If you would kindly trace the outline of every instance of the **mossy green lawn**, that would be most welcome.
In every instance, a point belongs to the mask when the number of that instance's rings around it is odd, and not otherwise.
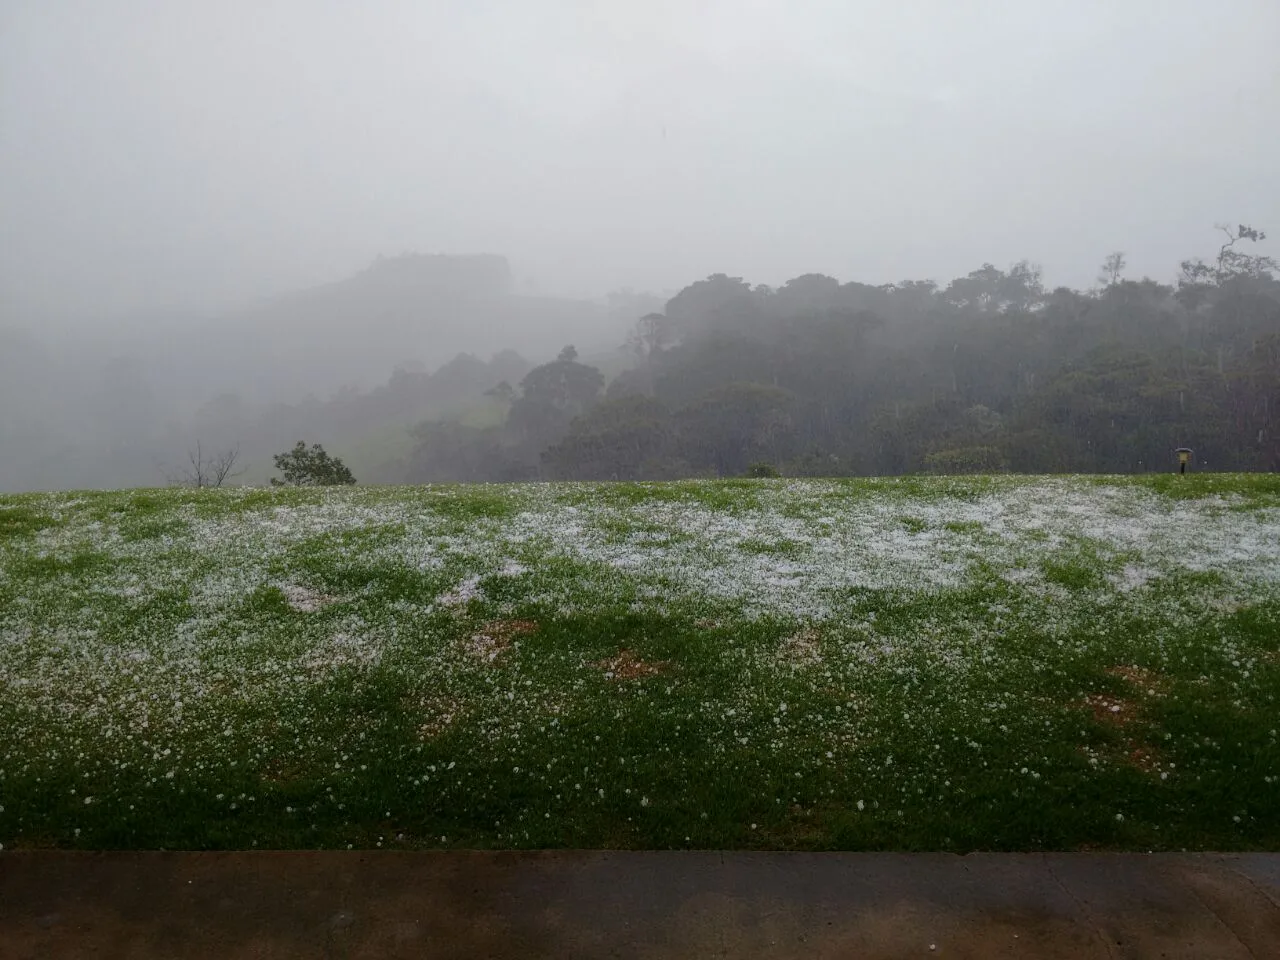
[[[0,496],[0,841],[6,847],[169,848],[524,847],[940,849],[1276,849],[1280,838],[1280,477],[1204,475],[1154,478],[967,478],[185,491],[180,490]]]

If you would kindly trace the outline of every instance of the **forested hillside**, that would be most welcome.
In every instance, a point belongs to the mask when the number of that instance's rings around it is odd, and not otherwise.
[[[1241,225],[1222,232],[1216,255],[1182,262],[1174,284],[1128,277],[1122,253],[1108,256],[1092,289],[1046,288],[1039,268],[1024,261],[1004,269],[988,264],[943,284],[922,280],[876,286],[808,273],[774,288],[717,273],[667,299],[621,290],[602,303],[538,300],[536,316],[530,299],[510,296],[501,258],[399,258],[383,261],[351,281],[296,296],[248,326],[227,328],[216,345],[176,339],[112,353],[0,330],[0,490],[152,485],[167,482],[192,447],[237,453],[237,483],[266,483],[272,456],[300,442],[321,442],[343,458],[361,482],[659,479],[770,474],[828,476],[987,472],[1136,472],[1168,470],[1176,447],[1193,447],[1197,470],[1276,470],[1280,455],[1273,419],[1280,404],[1280,283],[1259,231]],[[459,340],[477,345],[430,371],[423,362]],[[499,327],[487,325],[490,305],[510,313]]]
[[[446,420],[421,423],[405,480],[636,479],[771,473],[821,475],[982,472],[1136,472],[1170,469],[1176,447],[1194,447],[1197,467],[1221,470],[1280,469],[1280,443],[1272,421],[1280,405],[1280,290],[1274,259],[1252,252],[1266,235],[1242,225],[1225,231],[1216,257],[1182,262],[1175,285],[1127,277],[1122,253],[1107,257],[1094,290],[1045,289],[1039,268],[1023,261],[1004,271],[990,264],[942,285],[920,280],[875,287],[811,273],[772,289],[718,273],[683,289],[658,312],[637,319],[627,346],[635,364],[609,382],[567,348],[556,361],[533,369],[519,384],[495,387],[508,409],[504,423],[483,428]]]
[[[75,333],[9,327],[0,314],[0,490],[159,485],[197,442],[209,449],[239,449],[244,482],[266,482],[272,456],[304,437],[322,439],[348,453],[363,479],[396,479],[396,460],[413,445],[406,429],[424,418],[468,414],[494,382],[523,376],[529,366],[512,351],[545,360],[570,338],[584,349],[612,348],[621,337],[626,315],[612,305],[518,293],[505,258],[493,256],[406,255],[379,259],[352,277],[201,319],[173,314],[140,319],[124,328],[105,322]]]

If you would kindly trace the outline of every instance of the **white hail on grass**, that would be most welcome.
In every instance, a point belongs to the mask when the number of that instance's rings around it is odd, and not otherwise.
[[[373,670],[400,671],[428,703],[440,690],[485,726],[484,751],[511,750],[524,725],[574,694],[515,671],[520,657],[491,660],[470,656],[456,638],[475,634],[468,612],[480,608],[486,620],[511,616],[511,604],[542,611],[543,620],[614,606],[648,616],[710,603],[725,635],[723,655],[742,669],[742,685],[717,692],[701,709],[735,747],[764,742],[782,757],[818,722],[820,751],[829,756],[876,738],[878,717],[794,721],[769,680],[832,671],[894,678],[983,672],[995,663],[1010,632],[1031,627],[1046,645],[1069,643],[1083,595],[1147,614],[1157,644],[1204,617],[1222,617],[1277,594],[1280,584],[1280,510],[1227,497],[1175,501],[1133,486],[1060,478],[1001,482],[977,496],[912,495],[827,481],[783,482],[733,491],[731,508],[705,503],[700,486],[681,483],[650,499],[617,498],[609,485],[515,485],[494,493],[512,509],[461,523],[428,502],[468,493],[343,489],[305,500],[205,514],[176,494],[156,493],[169,533],[149,540],[127,536],[129,494],[106,520],[88,499],[57,494],[41,499],[62,521],[30,538],[0,542],[0,581],[17,599],[0,611],[0,692],[20,708],[30,730],[75,729],[81,752],[120,760],[141,740],[210,744],[215,757],[240,757],[271,745],[250,741],[243,709],[267,706],[305,731],[325,708],[305,698],[340,677]],[[732,615],[788,623],[783,636],[805,640],[787,656],[738,648]],[[1011,592],[984,611],[946,607],[948,592],[994,576]],[[859,610],[856,599],[869,589],[927,601],[908,622]],[[70,560],[84,551],[106,558],[86,573],[16,578],[24,560]],[[330,588],[316,572],[388,574],[411,587],[388,601],[356,576]],[[1048,565],[1077,558],[1100,576],[1077,590],[1057,581]],[[1209,642],[1247,680],[1253,664],[1225,630]],[[155,776],[179,788],[194,760],[153,760]],[[1161,579],[1206,572],[1174,602],[1158,594]],[[760,709],[778,721],[764,737],[734,729]],[[296,617],[249,601],[271,586],[280,589]],[[1010,704],[988,705],[993,728],[1009,733]],[[602,675],[580,656],[580,670],[594,682]],[[252,494],[227,491],[230,505]],[[913,708],[907,726],[926,723]]]

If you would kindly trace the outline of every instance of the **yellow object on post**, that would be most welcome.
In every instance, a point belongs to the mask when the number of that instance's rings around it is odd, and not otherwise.
[[[1176,450],[1180,466],[1179,473],[1186,473],[1186,466],[1190,460],[1193,452],[1190,448],[1183,447]]]

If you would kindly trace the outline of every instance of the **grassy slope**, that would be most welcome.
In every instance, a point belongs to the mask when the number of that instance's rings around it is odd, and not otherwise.
[[[0,497],[0,730],[0,843],[11,846],[158,847],[471,846],[776,847],[921,849],[1238,848],[1280,847],[1280,477],[1206,476],[1135,479],[1013,478],[193,491],[166,490]]]

